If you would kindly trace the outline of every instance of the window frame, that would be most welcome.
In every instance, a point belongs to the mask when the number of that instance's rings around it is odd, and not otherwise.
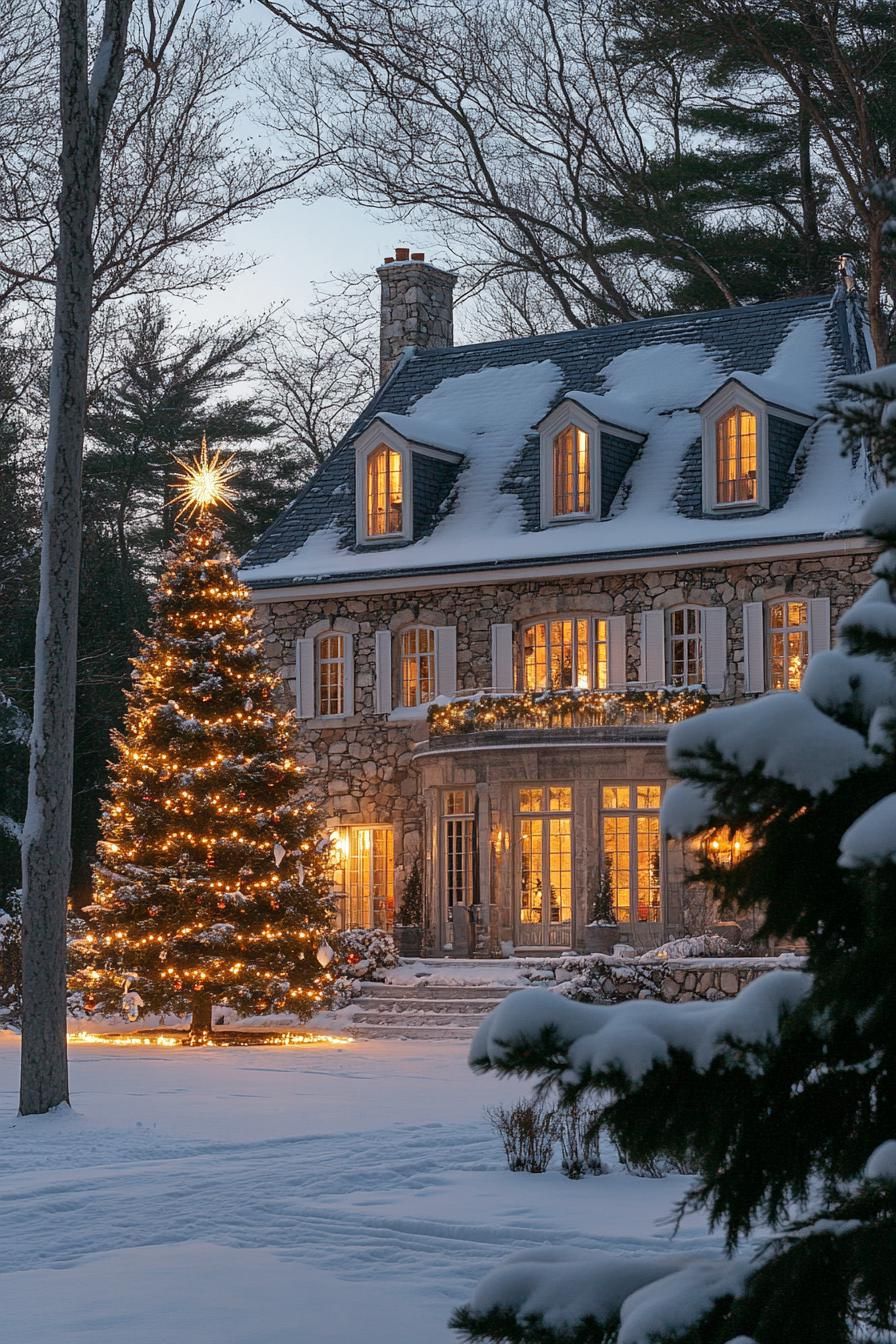
[[[718,514],[764,511],[769,509],[768,408],[765,402],[736,381],[726,383],[700,407],[702,419],[703,513]],[[717,442],[718,426],[737,408],[755,416],[756,422],[756,488],[754,500],[719,503],[719,486],[717,466]],[[782,418],[792,418],[782,411]]]
[[[787,636],[792,633],[803,634],[805,655],[800,680],[801,684],[812,655],[810,599],[798,594],[786,594],[780,597],[768,600],[764,605],[763,624],[765,671],[767,689],[774,692],[799,690],[799,686],[793,687],[787,684],[785,670],[785,685],[775,685],[773,675],[773,655],[772,646],[774,636],[780,635],[783,642],[785,669],[787,660]],[[789,621],[789,608],[792,604],[802,606],[804,610],[804,620],[792,626]],[[784,619],[781,626],[773,628],[771,621],[773,610],[778,607],[784,607]]]
[[[370,429],[359,441],[356,450],[356,538],[359,545],[372,546],[393,544],[398,541],[413,540],[413,472],[412,455],[408,442],[401,436],[393,432],[386,426],[377,422]],[[371,534],[368,530],[368,462],[382,447],[399,454],[401,462],[402,484],[402,525],[399,531],[381,534]]]
[[[347,679],[351,673],[348,662],[347,632],[337,629],[331,628],[318,633],[314,640],[315,698],[315,717],[323,719],[338,719],[347,717],[346,701],[347,695]],[[333,711],[325,711],[323,707],[324,701],[322,672],[324,665],[340,667],[341,671],[338,686],[340,709]],[[338,657],[328,657],[324,659],[322,648],[324,641],[334,639],[339,641],[340,651]]]
[[[706,657],[704,619],[705,607],[692,603],[682,603],[666,610],[666,646],[665,650],[666,664],[666,684],[670,687],[704,686],[706,682]],[[680,614],[686,617],[691,612],[696,614],[698,627],[696,635],[689,633],[686,628],[681,634],[676,634],[673,629],[673,618]],[[700,676],[690,679],[687,675],[688,660],[687,651],[689,643],[696,639],[699,650],[698,658]],[[673,649],[678,642],[684,645],[685,679],[679,682],[674,679],[674,664]]]
[[[522,947],[571,947],[574,943],[576,912],[576,886],[575,789],[572,781],[532,781],[514,784],[512,817],[514,861],[513,870],[513,923],[515,944]],[[539,823],[540,835],[539,871],[542,884],[540,918],[532,921],[523,921],[523,835],[526,822]],[[565,823],[560,829],[561,836],[565,831],[568,881],[568,918],[553,922],[550,917],[551,897],[549,888],[545,904],[544,876],[551,873],[552,843],[551,823]],[[553,807],[551,795],[554,790],[565,790],[569,795],[567,807]],[[523,793],[541,793],[540,807],[523,807]],[[541,931],[547,930],[547,940],[535,941],[524,937],[524,930],[536,927]],[[556,937],[550,936],[553,929],[557,930]]]
[[[517,664],[520,690],[525,691],[560,690],[572,689],[609,691],[611,687],[611,638],[610,615],[606,613],[585,612],[569,613],[564,612],[524,619],[519,622]],[[551,625],[569,623],[572,627],[572,656],[573,678],[570,686],[550,686],[547,674],[550,666],[552,644],[550,631]],[[544,656],[546,673],[545,686],[527,685],[526,635],[528,631],[540,626],[545,626]],[[580,642],[577,627],[579,622],[587,622],[586,651],[587,674],[585,686],[579,686],[575,670],[578,666]],[[604,637],[600,642],[605,646],[606,681],[604,685],[596,685],[596,674],[600,661],[597,656],[598,622],[605,625]]]
[[[742,406],[738,403],[716,417],[715,424],[716,439],[714,468],[715,478],[714,509],[753,508],[759,497],[759,416],[753,411]],[[726,427],[733,421],[735,475],[721,480],[720,463],[723,453],[723,437],[729,439],[726,455],[730,447],[730,433]],[[744,443],[745,439],[743,419],[750,419],[753,425],[752,478],[744,466],[745,458]],[[723,499],[719,497],[723,487],[733,486],[735,495],[743,485],[752,485],[752,492],[745,498]]]
[[[336,845],[342,857],[333,865],[333,892],[340,892],[344,899],[336,903],[334,923],[337,929],[360,927],[390,930],[394,927],[395,905],[395,844],[394,827],[388,823],[361,823],[347,822],[336,827],[339,838]],[[359,861],[352,851],[353,838],[364,832],[369,833],[371,854],[366,891],[351,896],[349,891],[352,881],[352,864]],[[380,897],[376,896],[376,880],[375,833],[385,838],[385,866],[386,892]],[[365,918],[362,924],[347,923],[346,916],[357,906],[362,906]],[[377,913],[385,914],[385,919],[377,923]]]
[[[540,423],[540,494],[542,526],[559,525],[597,519],[600,515],[601,457],[601,426],[598,420],[573,403],[564,401]],[[589,486],[590,484],[588,509],[567,513],[558,513],[556,509],[555,488],[555,445],[560,436],[570,428],[584,433],[588,440]]]
[[[623,919],[613,895],[614,916],[620,926],[641,926],[661,928],[665,925],[667,896],[666,885],[666,845],[659,819],[666,783],[663,779],[602,779],[597,786],[597,808],[598,816],[597,847],[599,858],[599,873],[603,874],[607,856],[606,821],[611,818],[628,818],[628,858],[629,896],[628,915]],[[655,819],[658,864],[657,873],[658,888],[655,919],[632,918],[634,908],[636,915],[641,906],[639,886],[637,821],[639,817]],[[626,807],[608,806],[605,802],[605,789],[630,789],[629,803]],[[637,807],[637,789],[657,788],[660,794],[657,807]]]
[[[475,787],[471,785],[456,785],[439,789],[440,878],[441,903],[445,919],[449,924],[453,922],[453,911],[459,905],[479,904],[477,812]],[[459,857],[462,871],[460,887],[453,886],[454,866],[452,860]],[[448,809],[449,798],[459,794],[464,795],[464,809]],[[461,898],[453,899],[458,890]],[[460,848],[456,842],[460,836]]]
[[[395,709],[400,712],[419,709],[432,703],[439,694],[438,675],[438,642],[437,627],[421,622],[406,625],[396,633],[396,639],[398,655],[397,662],[397,702]],[[421,652],[418,646],[411,656],[416,662],[418,697],[413,703],[408,703],[405,698],[405,658],[404,641],[410,635],[425,632],[431,636],[431,649]],[[431,674],[432,694],[424,700],[419,699],[421,658],[431,659]]]

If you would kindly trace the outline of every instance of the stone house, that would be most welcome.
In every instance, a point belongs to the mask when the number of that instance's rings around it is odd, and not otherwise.
[[[659,811],[668,776],[663,751],[668,722],[769,690],[797,690],[809,655],[829,646],[833,624],[866,584],[871,552],[855,521],[870,484],[866,462],[843,454],[836,431],[822,411],[838,377],[869,366],[858,296],[851,291],[507,341],[453,346],[452,275],[401,249],[382,268],[381,388],[337,449],[243,560],[271,655],[297,705],[309,770],[320,782],[339,860],[333,877],[343,923],[391,927],[415,863],[423,877],[427,950],[433,954],[466,952],[472,929],[481,952],[580,948],[601,900],[611,902],[625,940],[650,946],[688,927],[690,849],[661,839]],[[746,840],[726,834],[704,837],[723,858]]]

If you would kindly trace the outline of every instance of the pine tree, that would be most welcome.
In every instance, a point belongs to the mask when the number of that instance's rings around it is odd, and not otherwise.
[[[669,1005],[636,1002],[592,1009],[539,991],[513,996],[480,1030],[471,1054],[475,1068],[538,1076],[558,1089],[566,1109],[601,1093],[602,1123],[639,1166],[665,1158],[697,1176],[686,1203],[725,1231],[729,1258],[715,1261],[644,1257],[636,1263],[608,1257],[560,1276],[558,1263],[525,1263],[496,1271],[454,1321],[468,1339],[605,1344],[636,1340],[662,1344],[789,1344],[794,1338],[824,1344],[888,1338],[896,1323],[896,893],[896,487],[874,495],[865,512],[865,530],[883,545],[868,592],[839,620],[837,646],[813,658],[799,693],[775,693],[747,704],[709,712],[669,731],[669,766],[684,779],[666,794],[662,819],[668,833],[679,836],[722,825],[749,831],[752,845],[726,879],[726,897],[735,910],[764,909],[763,934],[806,940],[808,969],[767,972],[729,1003]],[[841,416],[857,452],[874,443],[879,470],[896,482],[896,365],[850,380],[850,409]],[[763,1226],[774,1230],[758,1253],[745,1242]],[[591,1305],[571,1320],[569,1299]]]
[[[307,1017],[323,1002],[330,976],[315,959],[329,922],[326,840],[321,838],[314,804],[302,797],[293,714],[277,707],[278,678],[266,667],[247,588],[238,581],[235,557],[224,545],[214,514],[202,506],[195,521],[179,531],[154,597],[151,634],[141,641],[122,732],[114,734],[113,783],[103,809],[92,905],[88,909],[93,952],[87,986],[105,1010],[120,1009],[123,991],[135,992],[148,1010],[192,1010],[192,1035],[200,1039],[210,1030],[212,1002],[228,1003],[243,1011],[288,1010]],[[214,460],[199,464],[186,488],[215,494]]]

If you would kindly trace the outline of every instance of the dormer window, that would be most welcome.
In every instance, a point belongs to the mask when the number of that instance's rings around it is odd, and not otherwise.
[[[725,506],[741,504],[754,504],[757,500],[757,416],[739,405],[716,421],[716,506]]]
[[[553,515],[558,518],[577,515],[588,515],[591,511],[591,451],[589,434],[577,425],[569,425],[553,439]]]
[[[402,454],[383,442],[367,456],[366,473],[366,505],[367,537],[372,538],[402,536],[404,527],[404,466]]]

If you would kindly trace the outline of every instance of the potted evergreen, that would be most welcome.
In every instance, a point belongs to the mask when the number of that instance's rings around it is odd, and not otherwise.
[[[592,902],[591,917],[584,930],[586,954],[595,953],[610,954],[619,938],[619,931],[614,912],[612,874],[612,859],[606,856],[598,872],[596,888]]]
[[[419,957],[422,953],[423,931],[423,887],[421,869],[419,859],[415,859],[406,882],[401,905],[395,927],[395,939],[400,957]]]

